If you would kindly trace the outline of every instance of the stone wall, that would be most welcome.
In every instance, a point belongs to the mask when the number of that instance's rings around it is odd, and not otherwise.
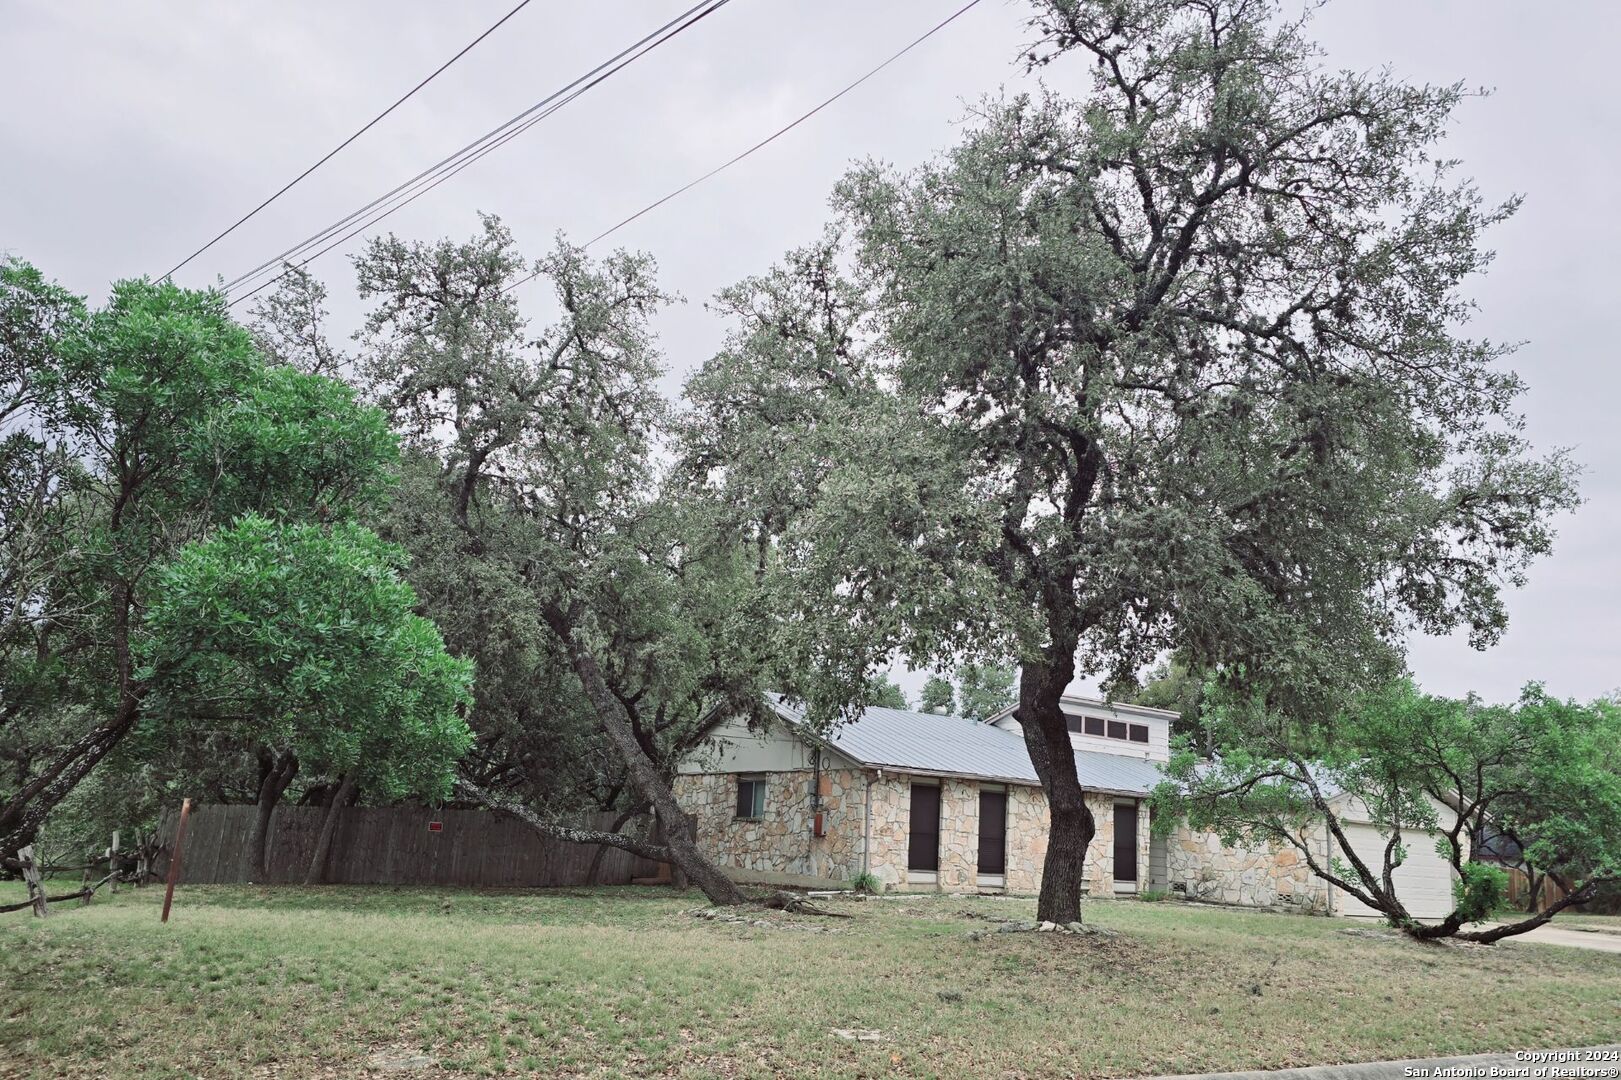
[[[763,816],[760,820],[736,819],[737,773],[680,774],[675,779],[674,792],[683,809],[695,817],[700,848],[726,869],[760,873],[787,874],[846,882],[861,872],[862,824],[866,777],[859,769],[822,771],[824,837],[813,837],[812,770],[763,773],[767,786]]]
[[[1299,852],[1286,845],[1225,847],[1216,834],[1192,830],[1183,822],[1167,839],[1167,872],[1172,892],[1185,892],[1188,897],[1212,902],[1250,906],[1288,906],[1307,911],[1326,913],[1328,908],[1328,885],[1311,874]],[[1321,845],[1320,831],[1308,841]]]
[[[870,850],[863,852],[863,820],[869,774],[857,768],[823,771],[824,837],[812,837],[811,770],[764,773],[768,786],[762,820],[736,820],[737,773],[683,774],[675,779],[675,793],[683,808],[695,816],[701,848],[728,870],[849,882],[866,866],[887,889],[918,891],[971,891],[977,889],[979,782],[942,778],[939,867],[933,881],[909,881],[907,865],[912,776],[888,772],[871,778]],[[1166,841],[1167,873],[1172,890],[1213,902],[1260,906],[1288,905],[1311,911],[1326,910],[1328,891],[1291,848],[1224,848],[1216,836],[1179,826]],[[1049,819],[1044,795],[1038,787],[1009,785],[1005,890],[1017,894],[1038,893],[1048,842]],[[1090,896],[1114,896],[1114,796],[1088,792],[1086,798],[1097,826],[1086,860],[1086,885]],[[1147,802],[1138,802],[1138,886],[1148,887],[1150,833]]]
[[[941,847],[935,881],[910,881],[907,869],[911,775],[887,773],[873,784],[870,869],[887,888],[952,891],[978,888],[978,781],[941,779]],[[1039,787],[1009,785],[1005,890],[1014,893],[1038,892],[1048,845],[1049,818],[1045,796]],[[1089,793],[1086,798],[1098,828],[1086,855],[1087,886],[1091,895],[1113,896],[1114,796]],[[1149,839],[1146,804],[1139,806],[1139,877],[1146,881]]]

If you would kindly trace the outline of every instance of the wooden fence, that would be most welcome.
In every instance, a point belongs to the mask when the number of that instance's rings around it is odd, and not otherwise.
[[[351,807],[340,811],[321,880],[334,884],[367,884],[542,887],[585,885],[596,847],[542,838],[517,820],[481,810],[441,810],[402,806],[375,808]],[[240,883],[248,880],[244,857],[258,808],[251,805],[193,805],[189,818],[182,855],[181,881],[188,883]],[[322,807],[281,806],[274,811],[268,837],[267,884],[302,884],[327,811]],[[660,864],[611,848],[605,854],[596,880],[603,884],[621,884],[658,874]],[[164,812],[159,833],[166,852],[172,845],[178,810]],[[616,816],[607,812],[578,818],[572,823],[607,830]],[[155,867],[161,875],[167,869],[166,857]]]

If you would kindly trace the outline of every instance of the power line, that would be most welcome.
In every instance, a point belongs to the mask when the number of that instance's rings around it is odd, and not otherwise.
[[[787,133],[866,82],[933,36],[982,1],[970,0],[959,9],[871,69],[806,112],[727,161],[642,208],[587,241],[581,248],[588,248],[652,211],[726,170]],[[503,295],[537,277],[542,272],[538,270],[511,283],[502,290]]]
[[[355,141],[469,52],[529,4],[532,0],[521,0],[517,5],[422,80],[334,148],[266,199],[164,274],[162,279],[167,279],[233,232]]]
[[[563,87],[389,191],[290,248],[225,284],[227,292],[237,290],[267,270],[284,264],[348,228],[351,224],[389,203],[396,203],[297,264],[302,267],[420,196],[491,151],[520,134],[646,54],[725,6],[731,0],[703,0]],[[290,270],[284,270],[244,295],[234,297],[232,307],[285,276]]]

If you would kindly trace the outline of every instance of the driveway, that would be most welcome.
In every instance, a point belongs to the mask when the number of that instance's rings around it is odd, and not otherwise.
[[[1579,930],[1560,926],[1556,917],[1553,921],[1527,933],[1502,940],[1506,942],[1525,941],[1573,947],[1613,953],[1621,953],[1621,935],[1601,932]]]

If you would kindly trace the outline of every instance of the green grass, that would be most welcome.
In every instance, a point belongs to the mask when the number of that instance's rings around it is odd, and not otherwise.
[[[1621,915],[1561,915],[1555,916],[1550,925],[1557,927],[1613,934],[1621,934]]]
[[[967,933],[992,926],[980,916],[1029,917],[1029,902],[950,898],[829,902],[846,920],[754,913],[769,926],[703,921],[685,914],[700,897],[650,889],[489,892],[375,888],[267,889],[196,885],[180,889],[170,925],[158,924],[159,887],[62,907],[47,921],[16,913],[0,920],[0,1077],[360,1077],[382,1056],[421,1055],[436,1064],[405,1076],[1107,1076],[1261,1067],[1599,1043],[1621,1040],[1621,956],[1521,942],[1492,948],[1421,946],[1396,937],[1341,934],[1341,921],[1246,913],[1166,903],[1091,902],[1086,918],[1119,933],[1111,937]],[[877,1029],[880,1041],[849,1043],[830,1034],[831,1028]]]

